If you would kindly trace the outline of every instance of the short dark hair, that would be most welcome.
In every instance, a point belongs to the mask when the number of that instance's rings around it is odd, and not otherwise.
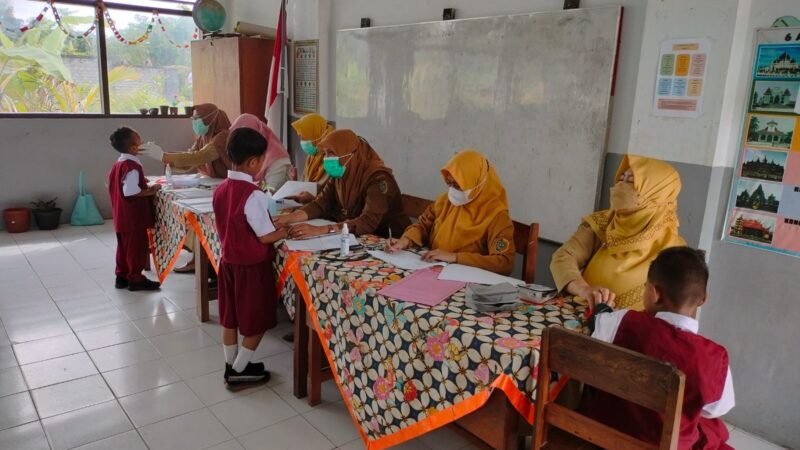
[[[128,153],[129,150],[133,143],[133,137],[136,132],[132,129],[128,127],[120,127],[113,132],[110,136],[110,139],[112,147],[121,153]]]
[[[662,251],[651,264],[648,271],[648,281],[655,286],[667,301],[677,306],[682,306],[701,303],[705,297],[709,273],[704,251],[683,246],[669,248]]]
[[[256,130],[249,128],[240,128],[233,131],[229,136],[227,142],[227,153],[231,161],[235,164],[242,164],[252,157],[259,157],[267,152],[267,140]]]

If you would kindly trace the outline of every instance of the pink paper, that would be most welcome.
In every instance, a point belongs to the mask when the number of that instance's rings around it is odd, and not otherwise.
[[[465,283],[457,281],[451,281],[439,280],[438,277],[441,267],[417,270],[410,275],[382,289],[378,294],[399,300],[423,305],[431,307],[437,305],[454,294],[457,291],[465,287]]]

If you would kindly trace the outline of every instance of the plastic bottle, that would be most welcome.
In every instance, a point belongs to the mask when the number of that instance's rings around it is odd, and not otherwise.
[[[346,223],[342,227],[341,233],[340,250],[340,256],[345,257],[350,254],[349,231],[348,226]]]
[[[173,186],[173,181],[171,165],[167,163],[165,171],[165,176],[166,184],[168,188],[172,188]]]

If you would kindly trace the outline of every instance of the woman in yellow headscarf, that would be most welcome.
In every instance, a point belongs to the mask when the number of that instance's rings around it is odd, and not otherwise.
[[[323,163],[324,155],[318,151],[317,147],[322,140],[334,130],[324,117],[315,113],[306,115],[292,123],[292,126],[297,133],[301,140],[300,144],[303,151],[307,156],[303,172],[302,181],[308,181],[318,183],[318,192],[328,179],[328,175],[324,172]],[[289,198],[305,204],[310,202],[314,199],[313,195],[307,192],[302,192],[301,194]]]
[[[388,244],[387,251],[395,251],[413,247],[428,246],[432,249],[423,256],[424,260],[452,262],[477,267],[504,275],[510,274],[513,268],[515,251],[513,240],[514,227],[510,216],[505,190],[493,166],[480,152],[473,150],[463,150],[454,156],[441,170],[448,192],[441,194],[433,204],[419,217],[418,222],[407,228],[401,238]]]
[[[557,288],[587,300],[594,304],[603,300],[614,300],[617,308],[643,309],[643,297],[649,265],[662,249],[685,245],[684,239],[678,234],[677,199],[681,186],[679,175],[671,165],[659,160],[633,155],[626,155],[616,172],[617,183],[611,188],[610,209],[596,212],[584,218],[576,233],[553,255],[550,266]]]

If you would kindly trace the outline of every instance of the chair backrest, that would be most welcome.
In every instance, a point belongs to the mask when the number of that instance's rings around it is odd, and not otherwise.
[[[685,379],[683,373],[670,364],[630,350],[609,344],[560,327],[551,327],[544,330],[538,369],[535,434],[533,449],[540,449],[547,439],[547,427],[553,426],[601,447],[619,449],[677,449]],[[664,421],[659,445],[645,442],[600,423],[590,418],[552,402],[550,395],[551,372],[555,372],[649,409],[663,413]]]
[[[529,225],[514,221],[514,243],[517,253],[521,254],[523,258],[523,264],[522,279],[527,283],[533,283],[535,279],[537,249],[538,251],[539,224],[535,222]],[[433,202],[433,201],[405,194],[403,194],[402,198],[404,213],[414,219],[418,218]]]

